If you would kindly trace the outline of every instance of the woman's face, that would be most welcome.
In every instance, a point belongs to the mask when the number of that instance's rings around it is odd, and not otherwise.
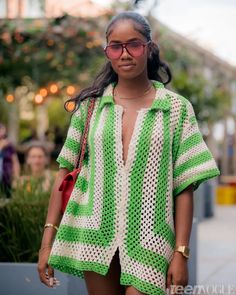
[[[149,52],[148,46],[144,46],[144,50],[142,55],[138,57],[134,57],[128,53],[125,47],[121,56],[117,59],[109,59],[111,63],[113,69],[117,74],[119,78],[128,79],[133,79],[143,74],[147,74],[147,60]],[[111,30],[111,32],[108,36],[107,41],[108,45],[133,41],[139,40],[146,44],[147,41],[145,37],[135,29],[133,21],[129,20],[122,20],[114,24]]]
[[[45,168],[47,164],[47,157],[45,154],[45,153],[42,148],[38,147],[32,147],[29,151],[27,157],[27,164],[29,165],[30,169],[32,172],[39,171],[43,171]]]

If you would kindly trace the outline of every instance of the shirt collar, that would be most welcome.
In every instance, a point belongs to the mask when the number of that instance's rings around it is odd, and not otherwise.
[[[156,90],[156,95],[155,99],[154,99],[150,109],[153,110],[158,110],[167,111],[169,110],[171,105],[169,97],[163,90],[165,90],[164,86],[162,83],[152,79],[153,85],[157,91]],[[115,82],[110,83],[105,89],[102,97],[101,98],[99,106],[99,109],[101,109],[107,104],[111,104],[115,105],[115,103],[113,97],[113,89],[115,86]]]

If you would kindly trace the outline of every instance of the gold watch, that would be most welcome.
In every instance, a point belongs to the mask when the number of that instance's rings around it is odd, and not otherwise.
[[[174,251],[180,252],[185,258],[189,258],[190,252],[190,251],[189,247],[185,246],[176,246]]]

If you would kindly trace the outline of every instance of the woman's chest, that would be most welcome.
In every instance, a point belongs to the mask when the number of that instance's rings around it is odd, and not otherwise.
[[[104,157],[114,155],[116,159],[120,162],[123,167],[129,166],[136,156],[141,153],[148,154],[151,150],[159,156],[165,145],[170,145],[171,138],[169,112],[158,111],[147,108],[142,108],[138,110],[129,111],[125,111],[123,106],[115,105],[103,109],[101,113],[97,113],[92,119],[91,129],[89,133],[89,146],[94,146],[98,153],[102,150]]]
[[[123,151],[124,157],[123,155],[124,161],[126,161],[128,150],[129,145],[132,138],[134,132],[136,120],[138,124],[139,122],[138,123],[139,117],[139,112],[136,110],[128,110],[124,108],[122,112],[122,116],[120,124],[121,124],[122,139]]]

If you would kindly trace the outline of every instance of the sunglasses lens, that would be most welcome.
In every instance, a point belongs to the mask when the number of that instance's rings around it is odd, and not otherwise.
[[[105,51],[108,58],[111,59],[117,59],[121,56],[122,52],[122,45],[118,44],[113,44],[115,45],[111,45],[107,46]]]
[[[143,43],[137,41],[133,41],[135,42],[126,43],[126,45],[124,46],[128,52],[132,57],[138,57],[144,54],[144,48]],[[110,45],[105,48],[105,52],[108,58],[111,59],[117,59],[122,55],[123,49],[123,45],[121,44],[113,44],[111,45]]]
[[[127,44],[127,49],[131,56],[132,55],[134,57],[138,57],[142,55],[144,51],[143,49],[145,48],[143,47],[142,43],[138,42],[132,42]]]

